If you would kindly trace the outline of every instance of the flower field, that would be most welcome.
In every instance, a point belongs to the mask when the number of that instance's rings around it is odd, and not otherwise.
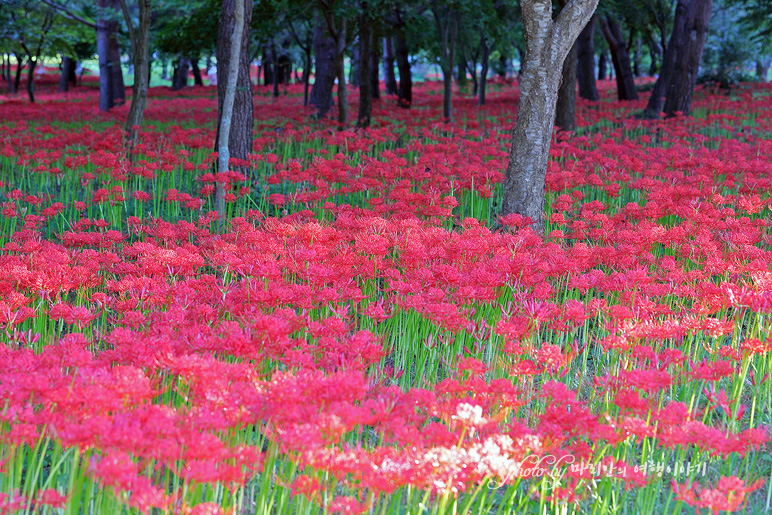
[[[96,90],[81,86],[66,96],[41,90],[38,104],[0,97],[0,513],[16,514],[503,514],[593,514],[767,513],[772,505],[770,439],[772,420],[772,86],[747,84],[729,96],[697,89],[692,117],[642,122],[630,116],[646,102],[616,103],[609,82],[599,105],[579,102],[577,134],[555,134],[547,183],[547,227],[542,238],[519,216],[497,217],[518,94],[512,84],[493,85],[486,107],[459,96],[455,125],[441,123],[441,91],[436,84],[417,85],[413,109],[398,109],[390,98],[375,103],[372,130],[337,130],[333,122],[311,122],[298,85],[276,100],[256,89],[254,154],[225,175],[212,173],[217,102],[214,88],[152,89],[139,144],[127,155],[121,127],[129,106],[99,114]],[[213,207],[216,182],[226,185],[227,213],[220,220]]]

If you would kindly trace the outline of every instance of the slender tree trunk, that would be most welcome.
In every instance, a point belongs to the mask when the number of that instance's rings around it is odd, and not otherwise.
[[[386,91],[386,95],[398,95],[396,78],[394,70],[395,58],[393,41],[391,37],[386,37],[384,40],[384,72]]]
[[[168,60],[167,58],[163,58],[161,62],[161,70],[162,68],[161,79],[164,80],[168,80]]]
[[[585,99],[593,101],[597,101],[599,97],[597,89],[595,71],[595,55],[594,42],[595,22],[596,16],[593,17],[581,33],[577,41],[577,67],[576,72],[579,88],[579,96]]]
[[[27,80],[26,89],[30,103],[35,103],[34,85],[34,74],[37,64],[37,58],[29,57],[28,60],[28,65]]]
[[[15,55],[17,62],[15,77],[12,84],[9,84],[10,88],[12,94],[16,94],[20,87],[21,76],[24,65],[24,58],[18,56],[20,55],[16,54]]]
[[[664,111],[667,116],[673,116],[677,113],[688,115],[690,111],[692,98],[706,39],[712,6],[712,0],[690,0],[686,14],[684,37],[685,41],[681,46],[670,78],[665,100]]]
[[[350,84],[356,88],[359,88],[360,80],[360,72],[359,68],[360,54],[361,39],[359,37],[355,45],[353,45],[352,52],[352,56],[350,60],[350,68],[348,82]]]
[[[531,219],[533,228],[539,233],[543,232],[544,189],[559,86],[564,61],[579,34],[591,17],[599,0],[572,1],[561,10],[556,19],[552,20],[552,2],[543,0],[520,0],[521,4],[527,44],[524,70],[520,85],[520,99],[515,126],[513,130],[510,157],[503,188],[502,215],[517,214]]]
[[[359,22],[359,74],[360,78],[359,91],[359,108],[357,120],[357,126],[363,128],[369,127],[371,119],[372,109],[372,80],[370,67],[372,59],[372,28],[368,13],[369,12],[367,0],[363,0],[360,5]]]
[[[490,50],[487,38],[483,35],[481,38],[482,53],[481,64],[480,85],[479,90],[478,103],[480,106],[485,105],[486,99],[486,92],[487,78],[489,70],[489,64]]]
[[[678,0],[675,13],[673,29],[668,43],[664,52],[660,69],[660,73],[647,103],[647,107],[641,115],[643,118],[654,119],[659,118],[663,105],[664,96],[667,90],[675,67],[675,63],[685,39],[686,16],[688,3],[691,0]]]
[[[281,70],[277,54],[275,42],[273,37],[270,42],[270,47],[272,62],[274,63],[274,67],[272,81],[273,97],[277,99],[280,95],[279,89],[279,85]]]
[[[134,82],[132,99],[125,127],[126,140],[132,145],[137,141],[139,127],[143,124],[144,111],[146,107],[149,85],[150,70],[149,55],[149,37],[151,18],[151,0],[138,0],[139,18],[137,27],[134,29],[125,0],[121,0],[121,5],[130,35],[132,49],[134,69]]]
[[[325,19],[321,14],[317,13],[314,31],[315,78],[310,95],[310,103],[317,108],[316,117],[320,119],[327,116],[332,106],[332,95],[337,72],[336,63],[336,42],[329,34]]]
[[[58,88],[58,92],[68,92],[71,80],[71,76],[74,71],[74,63],[73,59],[67,56],[62,57],[61,73]]]
[[[608,59],[606,53],[602,52],[599,58],[598,71],[598,80],[606,80],[608,77]]]
[[[449,123],[453,122],[452,90],[453,80],[453,69],[456,62],[456,47],[458,27],[458,17],[455,7],[451,7],[443,8],[444,14],[441,13],[436,2],[432,2],[432,11],[440,38],[441,58],[441,66],[443,77],[443,118]]]
[[[308,107],[309,101],[310,73],[312,62],[312,57],[310,47],[305,52],[305,61],[303,73],[304,95],[304,101],[303,105]]]
[[[236,88],[233,111],[230,121],[229,136],[226,141],[230,157],[247,161],[252,150],[254,123],[252,88],[250,73],[250,60],[249,56],[250,28],[253,6],[252,0],[223,0],[220,22],[218,28],[217,50],[218,106],[218,130],[215,149],[219,147],[220,137],[225,97],[229,86]],[[239,51],[237,80],[234,86],[230,74],[232,57],[237,50]],[[239,24],[236,19],[237,2],[243,2],[243,22]],[[241,40],[240,49],[233,50],[234,34],[240,27]]]
[[[576,124],[576,88],[577,78],[577,46],[575,42],[571,49],[563,64],[556,108],[556,118],[555,125],[565,131],[574,131]]]
[[[600,17],[600,22],[603,33],[609,45],[616,74],[617,91],[619,100],[638,100],[638,95],[634,81],[629,52],[623,37],[620,25],[615,20],[608,16]]]
[[[412,75],[406,38],[404,32],[399,32],[394,38],[394,48],[399,74],[398,105],[405,108],[410,108],[412,104]]]
[[[226,81],[221,81],[226,83],[221,107],[217,142],[218,154],[218,172],[223,173],[229,171],[230,147],[230,138],[236,94],[242,68],[240,61],[243,54],[242,50],[244,41],[250,39],[244,37],[245,27],[249,27],[249,16],[245,16],[245,2],[241,0],[230,1],[226,0],[223,3],[222,24],[227,16],[232,20],[232,29],[230,36]],[[222,183],[217,181],[215,203],[220,219],[221,226],[224,213],[224,188]],[[246,0],[251,11],[252,0]],[[247,74],[247,83],[251,85],[248,72]],[[218,79],[218,85],[222,82]],[[218,45],[218,49],[223,45]]]

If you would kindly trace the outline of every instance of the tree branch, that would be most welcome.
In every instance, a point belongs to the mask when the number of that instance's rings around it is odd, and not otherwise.
[[[123,14],[128,30],[132,50],[133,52],[137,45],[136,43],[135,32],[126,1],[127,0],[120,0],[120,4]]]
[[[105,27],[100,27],[98,23],[91,22],[73,13],[69,9],[50,0],[39,0],[43,3],[51,7],[57,11],[63,16],[74,21],[77,21],[95,29],[103,28]]]

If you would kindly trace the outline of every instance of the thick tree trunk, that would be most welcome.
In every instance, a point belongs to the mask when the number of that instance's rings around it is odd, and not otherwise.
[[[315,79],[310,95],[310,103],[317,108],[316,117],[320,119],[327,116],[332,106],[332,96],[335,79],[337,73],[336,62],[336,41],[329,35],[325,19],[321,14],[317,14],[314,30]]]
[[[250,25],[252,16],[253,4],[252,0],[223,0],[220,22],[218,28],[217,48],[218,110],[218,131],[215,143],[215,149],[219,147],[220,136],[219,132],[222,124],[223,106],[228,87],[233,85],[229,82],[230,72],[230,63],[234,54],[232,47],[233,35],[238,28],[235,17],[237,7],[236,2],[244,2],[243,25],[241,29],[241,45],[239,52],[237,81],[235,86],[235,95],[233,112],[230,122],[230,130],[227,142],[230,157],[247,161],[252,150],[254,121],[252,87],[250,78],[249,59]]]
[[[482,52],[481,63],[481,69],[478,102],[479,106],[485,105],[486,99],[486,92],[487,78],[489,70],[489,64],[490,50],[488,42],[484,34],[481,39]]]
[[[609,16],[600,17],[601,28],[611,50],[612,60],[616,74],[617,91],[619,100],[637,100],[638,96],[630,61],[630,55],[619,24]]]
[[[594,42],[595,22],[596,16],[594,16],[580,34],[577,40],[577,67],[576,72],[579,89],[579,96],[587,100],[596,101],[599,99],[596,82],[595,67],[595,55]]]
[[[396,78],[394,69],[395,59],[393,39],[387,36],[384,40],[384,72],[386,91],[386,95],[397,95],[398,93]]]
[[[576,124],[576,104],[577,60],[577,46],[575,42],[571,49],[563,64],[556,108],[556,116],[555,125],[565,131],[574,131]]]
[[[606,80],[608,77],[608,59],[606,53],[602,52],[599,58],[598,71],[598,80]]]
[[[359,24],[359,59],[358,68],[360,80],[359,89],[359,107],[357,121],[357,126],[363,128],[369,127],[371,119],[372,109],[372,80],[370,67],[372,59],[372,31],[371,22],[369,18],[367,1],[365,0],[360,3]]]
[[[263,86],[273,85],[274,81],[275,71],[273,57],[268,46],[264,46],[262,53],[263,55],[262,62]],[[259,75],[258,77],[258,86],[259,84]]]
[[[378,37],[377,33],[373,33],[372,38],[372,45],[370,61],[370,73],[371,95],[372,99],[380,99],[380,78],[379,73],[382,50],[381,43],[382,39]]]
[[[200,57],[197,55],[191,59],[191,67],[194,79],[194,86],[202,86],[204,85],[202,76],[201,71],[199,67]]]
[[[228,54],[227,58],[228,64],[223,66],[227,71],[222,82],[218,76],[218,84],[226,83],[222,96],[219,110],[220,116],[218,127],[217,144],[218,156],[218,172],[225,172],[229,171],[229,160],[231,155],[230,140],[236,94],[243,69],[241,58],[248,53],[248,30],[250,23],[252,4],[252,0],[224,0],[221,20],[221,24],[229,22],[232,27],[229,36]],[[222,182],[217,182],[215,204],[222,224],[222,217],[224,213],[224,188]],[[223,45],[218,33],[218,63],[222,63],[221,56],[225,57],[224,53],[219,52]],[[248,70],[247,71],[247,84],[251,86]],[[247,52],[243,51],[246,42]],[[249,10],[249,16],[244,12]],[[246,31],[247,37],[243,37]]]
[[[687,8],[689,0],[678,0],[675,13],[673,29],[668,43],[665,49],[660,69],[660,73],[647,103],[647,106],[641,116],[644,118],[654,119],[659,118],[663,105],[664,96],[667,90],[675,67],[675,63],[681,51],[681,48],[685,41],[685,28]]]
[[[148,95],[150,71],[149,54],[149,38],[151,18],[151,0],[138,0],[139,16],[138,25],[136,29],[132,27],[132,23],[125,0],[121,0],[121,5],[127,26],[131,27],[130,34],[132,49],[134,69],[134,84],[131,104],[125,127],[126,139],[133,145],[136,141],[139,128],[142,124]]]
[[[527,42],[525,66],[520,84],[520,99],[515,126],[513,130],[510,157],[503,189],[502,215],[517,214],[531,219],[533,228],[540,234],[543,230],[544,188],[550,147],[554,123],[557,98],[563,63],[577,37],[589,20],[597,6],[598,0],[571,1],[552,21],[552,2],[543,0],[521,0],[521,4]]]
[[[394,49],[399,73],[398,106],[406,108],[410,108],[412,104],[412,75],[406,38],[404,33],[401,32],[394,36]]]
[[[679,112],[687,116],[690,112],[692,97],[703,52],[712,8],[712,0],[690,0],[686,11],[685,28],[683,35],[685,41],[681,46],[667,87],[664,111],[667,116],[672,116]]]
[[[100,111],[108,111],[115,106],[112,67],[112,54],[110,51],[110,22],[103,19],[98,19],[97,23],[96,36],[97,50],[99,62],[99,107]],[[98,0],[97,4],[101,11],[107,8],[109,4],[109,0]]]
[[[37,58],[30,57],[28,60],[28,67],[26,89],[30,103],[35,103],[34,86],[34,74],[37,64]]]
[[[172,85],[172,91],[179,91],[187,87],[190,68],[190,60],[184,57],[180,57],[173,76]]]
[[[113,100],[116,105],[123,105],[126,99],[126,95],[121,63],[121,54],[117,36],[118,23],[114,21],[109,23],[110,28],[108,41],[111,65],[109,69],[112,76]],[[111,4],[113,8],[117,7],[118,0],[111,0]]]
[[[71,77],[74,73],[75,64],[73,59],[69,57],[63,55],[62,59],[60,81],[59,79],[58,92],[65,92],[69,91],[69,87],[71,82]]]

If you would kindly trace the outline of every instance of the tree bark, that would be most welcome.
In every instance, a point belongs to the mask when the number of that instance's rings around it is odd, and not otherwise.
[[[489,66],[490,48],[486,37],[482,34],[481,39],[482,52],[481,61],[481,69],[478,102],[479,106],[485,105],[486,99],[486,92],[487,78],[489,70]]]
[[[18,56],[20,55],[16,54],[15,55],[17,61],[17,65],[15,77],[11,89],[11,93],[13,94],[17,93],[20,87],[21,76],[24,66],[24,58]]]
[[[555,125],[565,131],[574,131],[576,124],[576,101],[577,63],[577,46],[575,42],[563,63],[560,83],[556,108],[556,116]]]
[[[599,97],[597,89],[595,71],[595,55],[594,42],[595,22],[596,16],[593,16],[587,25],[580,34],[577,40],[577,65],[576,72],[579,89],[579,96],[590,101],[598,101]]]
[[[98,19],[96,33],[97,50],[99,62],[99,107],[100,111],[108,111],[115,106],[114,97],[112,65],[112,55],[110,51],[110,25],[108,21],[103,19]],[[98,0],[97,4],[101,12],[109,6],[109,0]]]
[[[369,127],[371,119],[372,109],[372,80],[370,67],[372,58],[372,31],[371,22],[367,13],[369,11],[367,1],[363,0],[360,4],[359,21],[359,56],[358,68],[360,80],[359,81],[359,108],[357,120],[357,126],[363,128]]]
[[[309,101],[310,75],[310,71],[312,63],[312,59],[311,50],[309,46],[309,49],[304,52],[305,56],[305,61],[302,79],[303,79],[304,91],[304,101],[303,105],[308,107]]]
[[[121,6],[129,32],[132,50],[134,69],[134,82],[132,99],[125,127],[126,140],[132,145],[136,142],[139,128],[142,124],[148,96],[150,69],[149,62],[149,38],[151,18],[151,0],[138,0],[139,16],[138,25],[135,30],[128,11],[126,0],[121,0]]]
[[[348,120],[347,87],[344,64],[346,41],[346,22],[345,19],[341,21],[341,28],[337,30],[336,39],[336,50],[337,48],[336,64],[338,80],[337,90],[338,112],[338,122],[341,128],[347,124]]]
[[[689,0],[686,11],[683,37],[685,42],[679,48],[666,93],[664,111],[667,116],[673,116],[679,113],[687,116],[690,112],[692,97],[703,52],[712,8],[712,0]]]
[[[531,219],[533,229],[543,233],[544,187],[554,122],[557,98],[563,63],[580,32],[586,25],[596,8],[598,0],[574,0],[567,4],[553,22],[552,15],[552,2],[547,0],[520,0],[526,37],[525,67],[520,84],[520,99],[515,126],[513,130],[510,157],[503,188],[502,215],[517,214]]]
[[[126,94],[122,71],[120,46],[117,37],[118,23],[114,21],[109,22],[108,50],[110,54],[110,60],[112,64],[109,69],[112,76],[113,99],[115,104],[120,105],[124,105],[126,98]],[[111,6],[114,8],[118,7],[118,0],[111,0]]]
[[[179,91],[187,87],[190,68],[190,60],[185,57],[180,57],[173,75],[172,86],[172,91]]]
[[[321,14],[317,13],[317,17],[314,29],[315,80],[310,95],[310,103],[317,108],[316,118],[321,119],[327,116],[332,106],[332,93],[337,72],[336,63],[336,43],[327,30],[326,22]]]
[[[234,105],[242,67],[240,61],[243,54],[244,41],[248,41],[248,37],[243,37],[244,32],[248,32],[249,23],[245,14],[245,10],[251,11],[252,2],[239,0],[232,1],[224,0],[221,24],[226,21],[226,15],[232,22],[232,29],[230,35],[226,81],[220,81],[218,76],[218,86],[222,82],[226,83],[220,109],[220,117],[218,125],[217,147],[218,151],[218,172],[223,173],[229,171],[230,147],[230,135],[233,122]],[[220,217],[221,226],[224,213],[224,188],[222,182],[217,182],[215,202],[216,209]],[[225,55],[218,52],[218,62],[221,62],[219,57]],[[245,9],[245,3],[249,3],[249,8]],[[251,84],[247,73],[247,83]],[[219,50],[221,45],[217,45]]]
[[[228,87],[234,85],[230,80],[230,63],[235,51],[232,47],[233,35],[238,28],[235,16],[237,8],[236,2],[244,2],[242,28],[238,31],[242,34],[239,52],[237,80],[235,86],[235,94],[233,112],[230,122],[230,129],[227,145],[230,157],[247,161],[252,150],[254,121],[253,104],[249,65],[249,55],[250,27],[253,5],[252,0],[223,0],[216,50],[217,54],[218,102],[218,129],[215,144],[215,149],[219,148],[220,132],[224,102]]]
[[[759,57],[756,61],[756,75],[760,82],[768,82],[769,61],[764,57]]]
[[[384,72],[386,91],[386,95],[397,95],[398,93],[396,78],[394,68],[395,60],[393,39],[387,36],[384,40]]]
[[[280,70],[276,48],[275,39],[271,38],[270,46],[271,56],[272,62],[274,63],[274,67],[272,81],[273,97],[277,99],[280,95],[279,88],[280,74]]]
[[[611,51],[612,60],[616,74],[617,91],[619,100],[637,100],[638,96],[630,61],[629,51],[623,37],[620,25],[610,16],[600,17],[600,24],[604,35]]]
[[[394,38],[394,48],[399,74],[398,105],[404,108],[410,108],[412,104],[412,75],[406,38],[404,32],[399,32]]]

